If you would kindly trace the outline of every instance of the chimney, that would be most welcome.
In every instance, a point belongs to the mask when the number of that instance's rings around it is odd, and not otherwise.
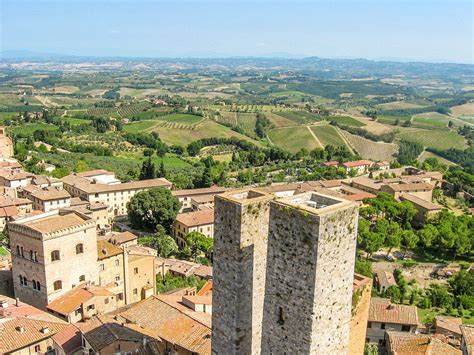
[[[26,331],[25,330],[23,326],[18,326],[15,328],[18,332],[22,333]]]
[[[15,299],[15,306],[19,306],[19,303],[20,301],[18,297]]]
[[[50,330],[49,329],[48,327],[44,327],[40,329],[41,333],[46,334],[48,334]]]
[[[0,300],[0,308],[6,308],[10,305],[8,305],[8,301],[6,300]]]

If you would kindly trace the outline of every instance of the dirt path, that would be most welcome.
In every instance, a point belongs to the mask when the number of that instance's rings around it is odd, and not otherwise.
[[[59,107],[59,105],[51,101],[48,97],[44,96],[41,96],[38,95],[34,96],[37,100],[41,102],[41,104],[47,107]]]
[[[320,148],[324,149],[324,147],[317,136],[314,133],[311,129],[310,126],[306,126],[306,127],[309,131],[315,140],[317,144]]]
[[[345,136],[341,133],[339,128],[337,127],[335,127],[335,129],[338,134],[344,142],[349,151],[353,154],[355,154],[355,152],[353,148],[350,143]]]

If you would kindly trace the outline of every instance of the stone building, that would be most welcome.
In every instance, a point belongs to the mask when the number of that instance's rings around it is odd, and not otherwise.
[[[273,200],[275,196],[252,190],[240,190],[217,196],[215,202],[215,241],[213,313],[213,354],[268,353],[304,353],[323,354],[348,352],[350,327],[358,211],[358,205],[344,199],[310,191],[289,197]]]
[[[196,211],[178,214],[172,228],[172,234],[180,247],[186,246],[185,236],[189,233],[195,231],[200,233],[208,237],[213,238],[214,232],[214,209],[205,209],[207,210]]]
[[[105,204],[109,207],[108,212],[110,218],[119,215],[123,215],[127,213],[127,204],[136,193],[153,188],[160,187],[171,189],[172,183],[163,178],[145,180],[122,183],[116,179],[114,173],[103,170],[96,170],[82,173],[74,173],[63,178],[64,189],[70,193],[72,197],[78,197],[92,204],[99,202]]]
[[[94,284],[98,283],[97,260],[96,233],[95,222],[86,216],[73,212],[62,213],[57,210],[23,219],[7,224],[12,252],[12,264],[15,295],[23,301],[45,310],[48,304],[82,282]]]
[[[285,353],[339,354],[348,353],[351,314],[353,276],[357,230],[358,208],[356,204],[343,199],[315,192],[308,192],[294,196],[270,202],[270,221],[268,239],[267,270],[265,290],[265,302],[263,320],[262,353]]]
[[[266,269],[267,245],[270,203],[274,196],[253,190],[243,190],[216,196],[215,203],[214,261],[213,276],[214,287],[213,298],[213,339],[212,346],[214,354],[260,354],[261,345]]]

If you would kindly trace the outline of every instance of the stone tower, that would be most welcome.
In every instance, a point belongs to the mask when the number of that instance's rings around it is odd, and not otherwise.
[[[353,274],[355,260],[358,212],[357,205],[346,200],[317,192],[307,192],[271,202],[270,209],[266,280],[262,343],[261,352],[265,354],[273,353],[304,354],[344,354],[348,352],[349,335],[351,316]]]
[[[215,201],[214,263],[213,278],[214,285],[212,329],[213,333],[212,346],[213,354],[227,355],[240,354],[259,354],[261,346],[262,326],[265,286],[267,243],[269,220],[269,204],[274,196],[248,189],[216,196]]]

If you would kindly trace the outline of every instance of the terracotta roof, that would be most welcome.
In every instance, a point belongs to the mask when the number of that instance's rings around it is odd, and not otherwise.
[[[396,281],[392,272],[386,271],[381,271],[376,273],[377,278],[378,282],[381,286],[387,286],[389,287],[393,285],[397,285]]]
[[[46,321],[61,322],[59,319],[48,313],[23,302],[17,300],[0,294],[0,301],[7,303],[2,307],[0,307],[0,320],[8,318],[26,317],[32,319],[36,319]]]
[[[361,201],[367,198],[373,198],[377,197],[375,195],[368,192],[363,191],[363,192],[352,194],[344,194],[342,197],[345,199],[352,201]]]
[[[192,212],[177,214],[176,221],[188,227],[203,225],[212,224],[214,223],[214,210],[205,210],[201,211]]]
[[[23,318],[19,317],[0,323],[0,353],[9,353],[48,338],[67,327],[67,324],[61,323],[49,322],[35,319]]]
[[[327,188],[335,187],[339,187],[343,185],[342,184],[341,180],[338,180],[335,179],[331,180],[322,180],[318,182],[324,187]]]
[[[171,187],[172,183],[167,180],[163,178],[152,179],[136,181],[132,181],[123,183],[110,184],[106,184],[98,182],[95,183],[85,178],[78,176],[74,175],[70,175],[63,178],[62,181],[66,184],[74,187],[88,194],[95,193],[103,193],[120,191],[142,189],[158,187]]]
[[[455,334],[460,335],[461,335],[460,325],[462,325],[462,320],[461,318],[445,316],[436,316],[435,318],[435,322],[436,328],[441,328],[449,331]]]
[[[321,163],[321,165],[326,166],[338,166],[340,164],[339,161],[329,161]]]
[[[474,325],[467,325],[465,324],[460,326],[461,331],[462,335],[463,338],[467,348],[468,354],[470,354],[474,353]]]
[[[172,195],[176,197],[182,197],[192,195],[216,194],[222,193],[228,190],[228,189],[224,187],[212,186],[207,188],[188,189],[174,190],[172,191]]]
[[[377,182],[367,177],[363,176],[355,178],[352,181],[352,183],[366,187],[376,190],[380,190],[380,188],[384,185],[382,184]]]
[[[13,206],[9,206],[5,207],[0,207],[0,217],[8,217],[15,216],[18,214],[17,207]]]
[[[365,276],[358,274],[354,273],[353,286],[353,290],[355,290],[371,282],[371,279]]]
[[[119,340],[133,342],[137,343],[137,347],[141,345],[145,337],[143,333],[137,331],[135,325],[133,329],[120,321],[117,321],[115,317],[103,315],[98,315],[93,317],[89,320],[83,323],[77,323],[78,328],[80,329],[84,337],[96,352],[100,352],[101,350]]]
[[[367,165],[371,166],[373,163],[372,161],[366,160],[357,160],[359,161],[354,161],[342,163],[343,166],[348,168],[353,167],[363,166]]]
[[[420,198],[411,194],[402,194],[400,197],[401,200],[405,200],[422,207],[428,210],[433,211],[441,210],[442,206],[436,204],[426,200]]]
[[[213,282],[212,280],[208,280],[201,288],[197,293],[198,296],[203,296],[207,295],[212,294],[213,288]]]
[[[21,223],[21,221],[15,223],[20,223],[23,225],[41,233],[53,233],[53,232],[69,228],[84,225],[89,223],[90,219],[86,219],[75,213],[67,213],[69,214],[59,215],[59,214],[50,216]]]
[[[126,319],[152,331],[156,336],[190,351],[202,354],[211,354],[211,328],[166,303],[155,296],[137,303],[119,314]]]
[[[424,334],[415,334],[407,332],[400,332],[387,330],[386,332],[388,340],[388,345],[391,351],[391,354],[402,355],[433,355],[437,354],[448,355],[461,355],[461,351],[451,346],[432,336]]]
[[[55,343],[63,349],[66,354],[73,354],[75,350],[78,350],[82,345],[82,338],[80,330],[72,323],[65,328],[54,335],[52,338]]]
[[[119,247],[105,240],[100,240],[98,241],[97,242],[97,249],[98,259],[101,260],[123,253],[123,250]]]
[[[3,195],[4,196],[0,196],[0,207],[15,206],[32,204],[31,203],[30,199],[12,197]]]
[[[111,232],[107,237],[108,241],[112,243],[113,244],[118,245],[132,241],[138,239],[138,237],[134,234],[128,231],[124,231],[126,232]]]
[[[409,306],[405,305],[393,304],[387,299],[377,298],[373,297],[370,304],[368,320],[375,322],[395,324],[412,325],[418,325],[418,319],[417,310],[416,306]]]
[[[18,172],[20,173],[16,173],[3,175],[0,176],[6,180],[13,181],[19,180],[23,180],[29,178],[31,178],[35,175],[27,172]]]
[[[66,190],[62,189],[58,189],[54,187],[48,187],[44,188],[40,188],[35,191],[31,193],[31,196],[36,198],[40,200],[47,201],[63,199],[66,199],[71,197],[69,193]]]
[[[203,195],[200,195],[194,196],[190,199],[196,203],[200,204],[203,203],[209,203],[214,202],[214,194],[207,194]]]
[[[401,184],[395,184],[385,185],[384,188],[398,192],[401,191],[417,191],[421,190],[423,191],[432,190],[433,186],[427,183],[405,183]]]
[[[78,287],[62,295],[47,305],[48,309],[63,315],[66,316],[80,308],[81,304],[95,297],[100,296],[98,297],[114,296],[114,294],[106,289],[101,287],[87,287],[89,288]]]
[[[390,163],[387,161],[383,161],[375,163],[376,166],[390,166]]]
[[[113,172],[102,169],[95,169],[97,170],[92,170],[84,172],[76,173],[74,173],[78,176],[83,177],[91,177],[99,175],[115,175],[115,173]]]

